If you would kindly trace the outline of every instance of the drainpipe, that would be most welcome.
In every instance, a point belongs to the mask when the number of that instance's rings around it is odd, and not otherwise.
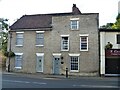
[[[10,55],[11,49],[11,45],[12,33],[9,32],[10,37],[9,35],[10,39],[9,37],[9,50],[8,63],[8,72],[10,72]]]
[[[100,40],[100,29],[98,29],[98,47],[99,53],[98,51],[99,55],[99,73],[98,73],[100,77],[101,75],[101,70],[100,72],[101,68],[100,70],[101,66],[101,55],[100,57],[101,53],[100,55],[101,51],[100,47],[101,49],[100,43],[101,45]]]

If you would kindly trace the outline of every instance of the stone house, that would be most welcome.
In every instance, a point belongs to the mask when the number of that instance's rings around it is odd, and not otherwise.
[[[66,68],[68,68],[68,71],[69,75],[98,75],[99,73],[99,43],[98,36],[99,18],[99,14],[97,13],[81,13],[79,9],[80,8],[77,8],[75,4],[73,4],[72,11],[73,12],[65,13],[61,13],[43,14],[29,15],[25,15],[23,16],[19,19],[11,26],[10,25],[10,30],[9,32],[12,36],[11,41],[9,37],[9,42],[8,46],[15,53],[15,57],[14,58],[10,58],[10,70],[14,72],[36,73],[51,74],[65,74]]]

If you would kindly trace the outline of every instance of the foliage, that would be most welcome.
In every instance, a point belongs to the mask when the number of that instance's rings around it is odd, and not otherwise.
[[[113,45],[109,42],[108,43],[105,47],[105,49],[112,49]]]
[[[8,57],[12,57],[15,56],[14,52],[10,51],[9,53],[7,50],[8,36],[8,32],[2,32],[2,38],[3,36],[2,43],[2,49],[1,50],[4,56]],[[8,19],[0,19],[0,21],[2,24],[2,30],[8,30],[8,24],[7,23]]]
[[[106,29],[120,29],[120,14],[118,14],[118,16],[116,18],[116,22],[114,23],[108,23],[105,25],[101,26],[101,28]]]
[[[112,26],[115,24],[111,23],[107,23],[106,25],[101,26],[101,28],[106,29],[112,29]]]
[[[0,22],[2,23],[2,30],[5,30],[3,29],[8,30],[8,23],[7,25],[8,19],[0,18]]]
[[[0,65],[0,69],[2,66],[2,68],[6,66],[6,58],[0,50],[0,55],[2,59],[1,58]]]
[[[119,14],[116,19],[116,21],[112,27],[114,29],[120,29],[120,14]]]
[[[8,33],[6,31],[5,33],[4,30],[8,30],[8,24],[7,23],[8,19],[6,19],[0,18],[0,21],[2,25],[2,29],[3,31],[1,32],[2,36],[2,48],[1,49],[4,55],[4,52],[7,52],[7,47],[8,37]]]
[[[10,51],[11,52],[6,51],[5,53],[4,51],[4,55],[7,57],[14,57],[15,56],[14,52]]]
[[[2,41],[2,50],[7,51],[7,47],[8,37],[8,33],[4,32],[2,32],[2,38],[3,36]]]

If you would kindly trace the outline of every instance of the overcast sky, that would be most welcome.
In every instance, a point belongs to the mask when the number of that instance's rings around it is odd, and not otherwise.
[[[5,18],[9,19],[9,23],[10,25],[15,22],[15,20],[19,19],[21,17],[26,14],[26,15],[37,14],[55,13],[71,12],[72,11],[72,7],[73,3],[79,8],[82,13],[99,13],[99,25],[105,25],[107,23],[114,23],[118,14],[118,3],[120,0],[0,0],[0,18]]]

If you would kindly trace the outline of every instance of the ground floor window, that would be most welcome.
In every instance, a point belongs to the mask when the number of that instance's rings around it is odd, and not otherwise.
[[[73,72],[78,72],[79,70],[79,56],[70,56],[70,71]]]
[[[22,68],[22,63],[23,57],[23,53],[15,53],[15,68],[20,69]]]

